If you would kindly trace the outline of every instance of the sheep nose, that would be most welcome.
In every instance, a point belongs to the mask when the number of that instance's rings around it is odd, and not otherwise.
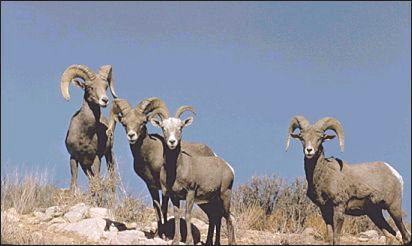
[[[109,99],[106,97],[102,97],[101,99],[103,102],[107,104]]]
[[[174,139],[170,140],[169,139],[169,143],[173,145],[176,141],[177,140],[172,140]]]
[[[128,133],[128,136],[131,140],[135,135],[135,133]]]
[[[313,149],[312,148],[308,148],[306,149],[308,153],[312,152]]]

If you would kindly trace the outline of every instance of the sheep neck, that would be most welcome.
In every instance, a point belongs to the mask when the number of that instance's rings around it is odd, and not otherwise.
[[[179,160],[181,155],[181,143],[178,144],[176,148],[172,150],[168,148],[164,142],[164,155],[165,161],[166,179],[166,183],[167,187],[171,188],[173,185],[176,179],[177,175],[177,170],[181,164]]]
[[[305,171],[306,177],[308,184],[308,191],[313,189],[313,179],[314,174],[325,163],[324,152],[322,145],[319,148],[318,152],[310,159],[309,159],[305,157],[304,160]]]
[[[130,144],[130,148],[132,149],[132,153],[137,153],[140,155],[136,156],[135,155],[135,159],[136,157],[140,159],[142,159],[143,158],[142,147],[146,141],[147,141],[149,137],[147,133],[147,129],[146,126],[144,126],[141,131],[137,140],[136,143],[132,144]],[[136,150],[138,151],[135,151]]]
[[[88,132],[94,133],[96,126],[100,121],[101,113],[100,106],[90,102],[84,99],[83,102],[82,106],[79,113],[81,115],[80,119],[82,120],[82,124],[84,128]]]

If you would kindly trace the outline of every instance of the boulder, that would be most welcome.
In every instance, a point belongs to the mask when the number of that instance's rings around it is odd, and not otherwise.
[[[53,218],[50,222],[49,220],[49,224],[61,223],[65,223],[67,222],[64,218],[60,217],[55,217],[57,218]]]
[[[114,220],[114,217],[111,211],[108,209],[106,208],[94,207],[89,209],[88,216],[90,218],[106,218],[112,220]]]
[[[53,206],[48,208],[45,210],[45,215],[48,216],[52,217],[52,218],[61,216],[63,215],[63,211],[61,207],[57,206]]]
[[[42,213],[44,212],[39,212],[35,211],[34,213],[33,211],[34,216],[40,221],[45,222],[49,221],[53,218],[50,214]]]
[[[112,244],[139,244],[139,241],[143,240],[141,239],[146,239],[143,232],[138,231],[134,230],[127,230],[119,232],[118,232],[116,237],[111,239],[109,243]]]
[[[94,241],[98,241],[103,234],[104,231],[106,227],[106,220],[105,220],[101,218],[88,218],[90,219],[86,219],[73,223],[52,224],[49,228],[53,229],[58,232],[64,231],[77,233],[78,234],[87,237],[88,240]]]
[[[89,207],[83,203],[79,203],[74,206],[72,206],[68,212],[64,214],[64,218],[69,222],[72,223],[77,222],[86,217],[87,213],[88,213]]]

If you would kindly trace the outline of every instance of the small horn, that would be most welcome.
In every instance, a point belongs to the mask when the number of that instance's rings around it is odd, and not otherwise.
[[[343,128],[341,124],[337,119],[330,117],[325,117],[316,122],[316,126],[323,131],[329,130],[333,130],[337,135],[339,139],[339,145],[342,153],[344,150],[344,137]]]
[[[70,99],[69,89],[69,85],[72,80],[76,78],[80,78],[86,81],[89,80],[94,80],[96,77],[95,73],[88,67],[85,65],[74,64],[74,65],[69,66],[63,73],[61,77],[61,92],[63,96],[66,100]]]
[[[118,98],[113,100],[112,107],[110,111],[109,121],[108,128],[106,131],[106,133],[109,137],[111,133],[112,135],[115,125],[115,121],[119,120],[118,119],[118,113],[123,113],[121,114],[125,115],[132,109],[129,103],[124,99],[118,99]]]
[[[182,106],[180,107],[179,107],[175,114],[175,118],[180,118],[181,115],[186,111],[191,111],[195,116],[196,114],[196,113],[193,108],[192,106]]]
[[[163,114],[162,117],[167,118],[168,118],[168,109],[165,103],[159,98],[155,97],[151,97],[143,100],[136,106],[136,108],[146,115],[147,115],[155,110],[159,109],[163,109],[159,113]]]
[[[161,118],[161,120],[167,119],[169,117],[168,115],[168,111],[161,107],[159,107],[152,111],[152,112],[148,118],[148,120],[149,120],[157,115]]]
[[[293,117],[290,123],[286,144],[286,150],[287,152],[290,143],[291,135],[294,131],[294,130],[298,128],[302,130],[303,129],[304,129],[310,125],[307,119],[303,116],[300,116],[298,115]]]
[[[112,66],[110,65],[104,65],[100,67],[99,74],[104,80],[107,80],[110,88],[111,93],[114,98],[116,98],[118,97],[116,93],[115,94],[114,79],[112,71]]]

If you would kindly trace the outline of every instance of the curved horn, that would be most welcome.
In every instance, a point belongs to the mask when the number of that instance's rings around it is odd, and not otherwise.
[[[132,109],[129,103],[124,99],[114,99],[112,105],[112,107],[110,111],[109,121],[108,128],[106,131],[106,133],[109,137],[111,135],[115,126],[115,122],[118,118],[117,115],[118,113],[122,113],[122,115],[125,115]]]
[[[136,106],[136,108],[146,115],[156,110],[156,111],[160,111],[155,113],[159,114],[163,114],[160,116],[164,118],[164,119],[169,117],[168,114],[168,109],[165,103],[159,98],[155,97],[151,97],[143,100]]]
[[[294,130],[298,128],[300,129],[304,129],[310,125],[308,121],[305,117],[298,115],[293,117],[290,123],[289,129],[288,131],[288,135],[286,143],[286,150],[287,152],[290,143],[291,135],[294,131]]]
[[[70,100],[69,87],[70,81],[75,78],[81,78],[86,81],[87,80],[94,80],[96,77],[95,73],[88,67],[85,65],[74,64],[74,65],[69,66],[63,73],[61,77],[61,92],[63,96],[66,100]]]
[[[343,128],[341,124],[337,119],[330,117],[325,117],[316,122],[316,126],[323,131],[329,130],[333,130],[337,135],[339,139],[339,145],[342,153],[344,150],[344,137]]]
[[[179,107],[175,114],[175,118],[180,118],[181,115],[186,111],[191,111],[195,116],[196,114],[196,113],[193,108],[192,106],[182,106],[180,107]]]
[[[114,79],[112,71],[112,66],[110,65],[104,65],[100,67],[99,74],[104,80],[107,80],[110,88],[111,93],[114,98],[116,98],[118,97],[116,93],[115,94],[114,85]]]
[[[170,116],[168,116],[168,111],[161,107],[159,107],[152,111],[152,112],[148,118],[148,120],[149,120],[157,115],[159,115],[161,119],[162,120],[166,119]]]

